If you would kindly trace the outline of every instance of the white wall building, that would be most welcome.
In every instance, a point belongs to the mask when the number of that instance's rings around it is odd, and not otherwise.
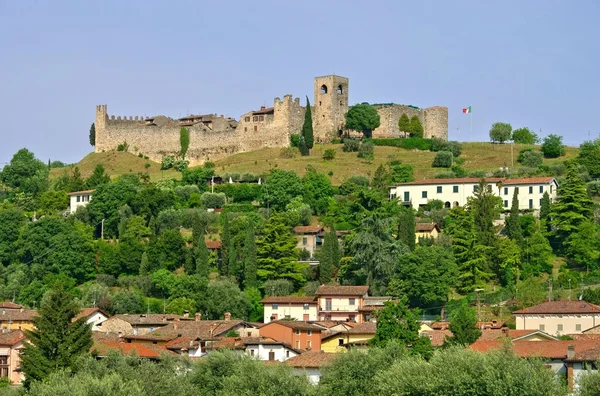
[[[81,317],[85,317],[87,324],[91,325],[92,331],[102,331],[101,324],[109,318],[109,315],[105,312],[98,308],[83,308],[77,316],[75,316],[73,320],[77,320]]]
[[[255,340],[244,340],[246,354],[256,359],[266,361],[278,361],[283,362],[300,354],[301,352],[281,342],[279,342],[269,338],[263,338]]]
[[[314,321],[318,320],[318,307],[317,298],[314,296],[270,296],[262,300],[264,307],[264,323],[269,323],[272,321],[284,319],[294,319],[300,321]]]
[[[579,334],[600,324],[600,306],[588,303],[584,301],[550,301],[538,305],[513,312],[516,322],[516,330],[540,330],[552,335]]]
[[[398,198],[399,202],[406,206],[410,205],[415,209],[427,204],[431,200],[441,200],[447,208],[466,205],[468,198],[473,196],[481,180],[480,178],[454,178],[452,179],[431,179],[399,184],[389,188],[390,199]],[[511,205],[514,192],[518,188],[519,210],[539,210],[544,192],[548,192],[551,202],[556,199],[558,184],[553,177],[538,177],[532,178],[509,179],[505,178],[487,178],[488,188],[496,195],[502,197],[504,210],[509,210]]]
[[[92,200],[92,195],[95,190],[88,190],[84,191],[80,191],[68,193],[70,201],[69,212],[74,213],[78,207],[82,206],[86,206]]]

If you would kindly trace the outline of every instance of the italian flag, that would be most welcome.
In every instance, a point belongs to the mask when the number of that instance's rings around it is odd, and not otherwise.
[[[466,114],[471,113],[472,111],[471,106],[467,107],[469,108],[463,108],[462,111],[465,115]]]

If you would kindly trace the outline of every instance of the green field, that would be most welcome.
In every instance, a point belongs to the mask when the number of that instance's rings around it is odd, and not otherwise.
[[[232,173],[248,173],[261,174],[275,168],[295,171],[302,175],[309,164],[319,171],[328,174],[332,172],[331,179],[334,184],[339,184],[352,175],[372,175],[379,165],[393,159],[397,159],[414,167],[416,179],[431,178],[447,169],[430,167],[436,153],[426,151],[410,150],[394,147],[375,146],[375,160],[369,161],[357,158],[357,153],[346,153],[342,151],[342,145],[317,145],[308,157],[282,158],[280,148],[266,148],[250,152],[237,154],[215,161],[217,174]],[[113,151],[99,153],[90,153],[77,164],[84,177],[89,176],[97,164],[103,164],[108,174],[113,177],[126,173],[148,173],[152,181],[180,177],[180,173],[173,170],[161,171],[159,163],[142,159],[130,153]],[[515,161],[520,149],[532,146],[520,145],[482,143],[463,143],[463,149],[460,157],[464,159],[463,167],[469,171],[479,170],[492,171],[504,166],[511,167],[514,153],[514,166],[518,169],[521,165]],[[562,162],[577,155],[578,149],[573,147],[566,147],[565,156],[554,159],[545,159],[543,163],[549,165]],[[323,151],[332,148],[336,150],[335,160],[327,161],[322,159]],[[56,177],[63,172],[64,168],[52,169],[51,176]],[[150,164],[149,168],[145,167],[146,162]]]

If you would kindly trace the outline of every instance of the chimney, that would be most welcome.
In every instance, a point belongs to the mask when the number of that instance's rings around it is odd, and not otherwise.
[[[176,331],[179,327],[179,319],[176,319],[173,324],[174,331],[175,329]]]
[[[224,315],[224,320],[227,321],[231,320],[231,314],[230,312],[226,312]]]
[[[201,314],[202,313],[198,312],[196,313],[195,314],[195,321],[200,321],[201,319]]]
[[[185,310],[183,316],[183,318],[188,319],[189,317],[189,311],[187,310]]]
[[[568,348],[567,354],[567,358],[570,359],[574,358],[575,354],[575,349],[574,345],[569,345]]]
[[[263,110],[265,110],[265,106],[261,106],[260,108],[261,112]]]

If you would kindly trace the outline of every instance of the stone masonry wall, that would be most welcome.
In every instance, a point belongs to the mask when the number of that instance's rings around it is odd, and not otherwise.
[[[380,126],[373,131],[373,138],[401,138],[406,137],[398,128],[398,122],[402,114],[406,113],[409,118],[413,117],[414,115],[418,116],[424,129],[424,138],[431,138],[435,137],[444,140],[448,140],[448,112],[447,108],[438,106],[425,109],[418,109],[404,105],[391,104],[393,105],[377,105],[375,106],[380,116]]]

